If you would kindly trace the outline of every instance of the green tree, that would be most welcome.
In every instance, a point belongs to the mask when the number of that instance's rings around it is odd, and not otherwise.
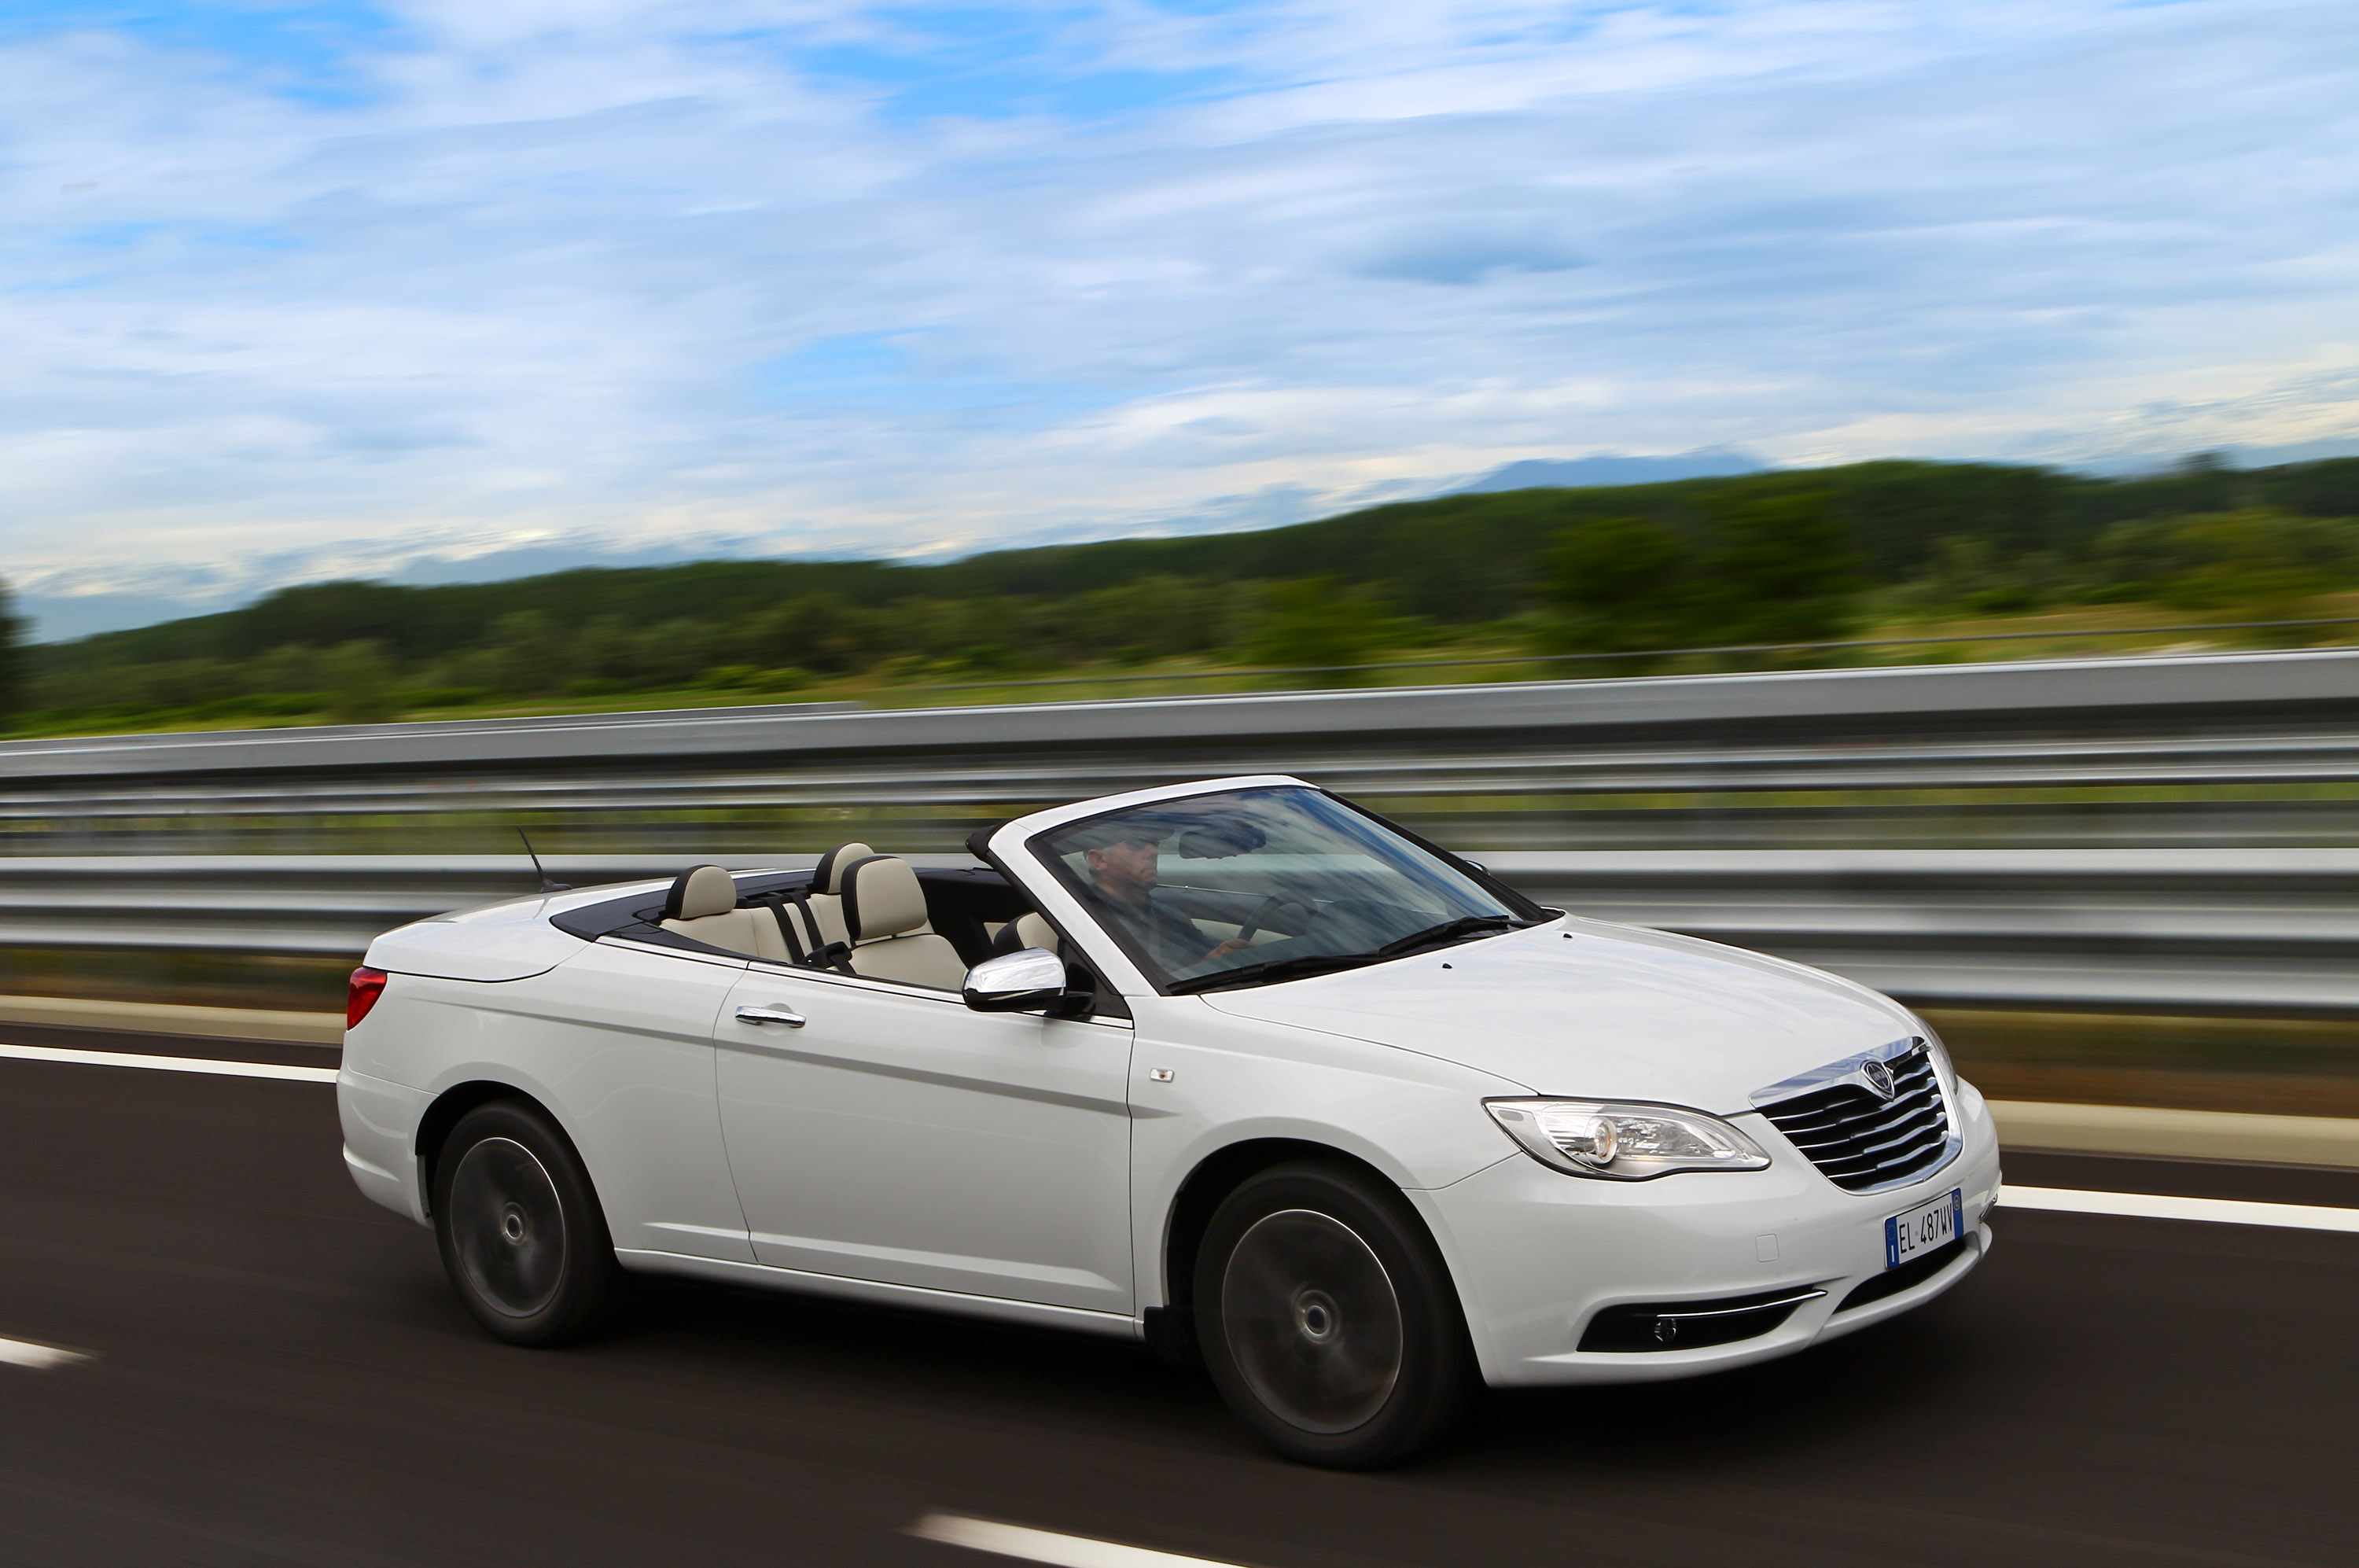
[[[2004,614],[2032,608],[2052,588],[2058,567],[2053,558],[2039,552],[2008,555],[1985,538],[1951,535],[1937,540],[1931,572],[1897,596],[1901,603],[1981,614]]]
[[[0,583],[0,728],[8,725],[23,707],[27,674],[23,648],[24,622],[15,613],[13,593],[5,583]]]
[[[2159,595],[2166,603],[2193,610],[2245,610],[2256,618],[2286,618],[2299,612],[2303,602],[2348,581],[2359,543],[2350,525],[2326,519],[2304,518],[2264,507],[2177,519],[2170,532],[2189,563],[2161,582]]]
[[[1701,602],[1694,551],[1677,531],[1659,522],[1638,516],[1590,518],[1562,531],[1543,557],[1547,595],[1557,612],[1545,625],[1541,641],[1556,650],[1616,652],[1676,648],[1705,637],[1697,621]]]
[[[585,681],[600,681],[612,690],[625,690],[637,671],[634,666],[634,624],[620,615],[607,615],[592,617],[574,638],[575,657],[569,690]]]
[[[1153,575],[1079,593],[1061,602],[1065,643],[1078,658],[1111,656],[1126,662],[1143,662],[1154,658],[1207,651],[1235,640],[1239,607],[1251,604],[1252,595],[1233,583],[1206,583],[1169,575]]]
[[[320,690],[321,679],[317,654],[310,648],[296,645],[281,645],[245,661],[242,683],[252,691],[277,694],[291,694]]]
[[[144,668],[139,684],[140,699],[158,708],[192,707],[236,693],[237,682],[234,669],[217,660],[200,659],[160,663]]]
[[[493,639],[498,686],[516,693],[544,693],[560,689],[575,674],[572,644],[547,612],[528,609],[501,616],[495,626]],[[701,668],[706,661],[700,659],[693,661],[693,668]]]
[[[320,663],[322,681],[332,694],[330,713],[335,722],[342,724],[386,723],[396,715],[392,693],[393,670],[381,644],[372,640],[353,640],[330,649]]]
[[[2094,581],[2087,596],[2104,599],[2152,599],[2198,615],[2239,619],[2298,619],[2310,609],[2308,601],[2359,577],[2359,523],[2259,508],[2124,521],[2106,528],[2088,557]]]
[[[1265,615],[1245,653],[1250,662],[1284,668],[1344,668],[1365,662],[1397,631],[1397,624],[1378,600],[1341,590],[1333,577],[1321,576],[1273,584],[1267,589]],[[1331,679],[1335,684],[1353,683],[1358,678],[1341,669]]]
[[[1708,600],[1719,640],[1734,643],[1789,643],[1833,640],[1854,625],[1859,593],[1868,584],[1844,524],[1825,494],[1800,493],[1729,499],[1715,510],[1712,546],[1703,564],[1709,582]]]
[[[692,685],[712,667],[741,662],[747,651],[745,638],[734,635],[734,624],[705,618],[682,617],[643,628],[630,638],[626,665],[636,684],[642,689]]]
[[[806,594],[762,616],[753,627],[752,646],[758,657],[770,665],[799,667],[832,673],[845,673],[865,667],[886,649],[887,638],[883,635],[882,615],[832,594]]]

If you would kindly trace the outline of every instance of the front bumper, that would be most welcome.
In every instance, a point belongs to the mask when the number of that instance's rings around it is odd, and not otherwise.
[[[1976,1094],[1961,1094],[1962,1147],[1947,1166],[1907,1186],[1864,1196],[1842,1191],[1779,1139],[1767,1171],[1695,1172],[1630,1184],[1592,1181],[1554,1172],[1519,1153],[1446,1188],[1415,1193],[1451,1267],[1485,1380],[1495,1386],[1641,1381],[1689,1376],[1776,1357],[1906,1312],[1946,1290],[1972,1269],[1992,1245],[1985,1219],[2000,1183],[1995,1128]],[[1824,1290],[1756,1336],[1698,1348],[1580,1350],[1592,1320],[1614,1306],[1714,1301],[1811,1289]],[[1883,1219],[1955,1189],[1962,1191],[1964,1219],[1958,1253],[1937,1272],[1907,1289],[1843,1311],[1846,1296],[1886,1272]]]

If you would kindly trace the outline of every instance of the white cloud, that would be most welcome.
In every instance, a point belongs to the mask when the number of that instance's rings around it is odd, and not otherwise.
[[[332,12],[309,55],[233,31],[19,30],[0,42],[0,187],[16,239],[0,256],[0,321],[13,373],[0,390],[0,567],[33,583],[149,587],[201,565],[223,578],[358,569],[549,534],[615,542],[711,533],[796,550],[919,550],[1118,527],[1276,520],[1517,458],[1737,445],[1789,462],[1898,454],[2074,457],[2359,438],[2351,240],[2359,15],[2332,3],[1734,3],[1709,8],[1317,0],[1184,16],[1136,3],[884,14],[757,0],[479,5],[412,0],[382,16]]]

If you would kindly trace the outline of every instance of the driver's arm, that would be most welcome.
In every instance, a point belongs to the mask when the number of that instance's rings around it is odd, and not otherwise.
[[[1194,919],[1166,903],[1157,901],[1152,906],[1152,922],[1160,928],[1167,941],[1176,942],[1183,939],[1194,953],[1184,961],[1191,964],[1201,963],[1227,955],[1251,944],[1242,939],[1232,939],[1216,943],[1212,942]]]

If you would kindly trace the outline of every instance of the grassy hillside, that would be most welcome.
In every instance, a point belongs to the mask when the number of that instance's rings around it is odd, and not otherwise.
[[[1526,490],[1380,506],[1298,526],[1238,534],[1114,541],[995,552],[948,563],[744,561],[566,572],[488,584],[416,587],[341,582],[285,590],[241,610],[27,649],[24,730],[377,718],[403,713],[621,704],[624,698],[733,701],[1058,675],[1363,662],[1374,659],[1815,638],[1942,617],[2151,604],[2150,621],[2277,617],[2359,581],[2358,459],[2241,472],[2192,464],[2167,476],[2106,481],[2029,467],[1892,462],[1625,487]]]

